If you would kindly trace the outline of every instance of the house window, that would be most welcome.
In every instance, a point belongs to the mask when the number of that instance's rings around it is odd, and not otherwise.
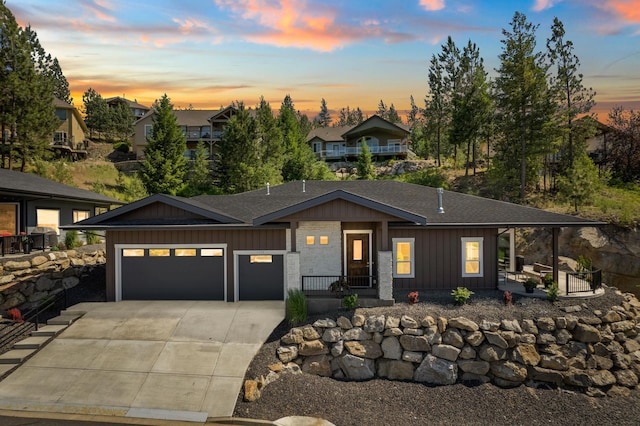
[[[392,240],[393,244],[393,277],[398,278],[415,278],[414,249],[415,238],[395,238]]]
[[[359,239],[354,239],[353,242],[353,255],[352,260],[357,261],[362,261],[363,259],[363,240]]]
[[[59,217],[60,213],[58,209],[36,209],[36,218],[38,227],[48,227],[53,229],[57,235],[59,233]]]
[[[8,204],[0,204],[0,235],[16,235],[18,232],[18,215],[17,211],[18,209],[18,205],[13,203]]]
[[[200,253],[202,257],[222,257],[223,255],[223,249],[219,248],[203,248]]]
[[[329,241],[329,237],[327,236],[320,236],[319,241],[320,245],[328,245]]]
[[[100,214],[102,214],[108,212],[108,208],[106,207],[95,207],[94,211],[94,215],[96,216]]]
[[[483,237],[475,237],[473,238],[461,238],[462,246],[462,277],[483,277]]]
[[[182,257],[191,257],[196,256],[196,249],[175,249],[175,256]]]
[[[54,135],[54,143],[59,144],[65,143],[67,140],[67,133],[62,131],[56,131]]]
[[[149,138],[153,136],[153,125],[149,124],[147,124],[144,126],[144,130],[145,138]]]
[[[313,145],[313,152],[316,153],[320,153],[322,150],[322,142],[314,142]]]
[[[250,263],[272,263],[272,255],[253,255],[251,256],[250,257]]]
[[[315,236],[306,236],[306,244],[309,245],[314,245],[315,243]]]
[[[73,223],[75,223],[89,218],[90,212],[86,210],[73,210],[72,215],[73,213]]]

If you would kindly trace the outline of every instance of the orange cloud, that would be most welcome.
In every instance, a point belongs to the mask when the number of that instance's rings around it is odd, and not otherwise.
[[[111,14],[115,8],[109,1],[105,0],[94,0],[92,1],[82,1],[81,7],[92,15],[93,15],[98,19],[102,21],[115,22],[116,18]]]
[[[245,36],[249,40],[256,43],[287,47],[311,48],[315,50],[328,52],[344,46],[353,40],[357,40],[378,33],[369,29],[351,28],[336,24],[336,13],[332,8],[325,6],[317,6],[310,8],[304,0],[279,0],[275,2],[264,0],[214,0],[219,7],[228,9],[243,19],[257,21],[265,30],[254,32]]]
[[[445,6],[445,1],[443,0],[420,0],[420,6],[424,8],[425,10],[430,11],[435,11],[443,9]]]
[[[640,0],[611,0],[602,5],[607,9],[611,8],[617,14],[624,20],[631,23],[640,23]]]

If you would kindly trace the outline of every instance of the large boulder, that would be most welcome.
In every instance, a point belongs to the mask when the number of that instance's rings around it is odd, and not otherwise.
[[[527,377],[527,368],[521,364],[510,361],[499,361],[491,364],[490,370],[493,375],[499,378],[506,380],[510,382],[523,382]]]
[[[415,368],[413,363],[397,360],[381,360],[378,365],[378,376],[393,380],[412,380],[414,375]]]
[[[380,345],[370,340],[363,341],[348,341],[344,343],[345,349],[352,355],[363,358],[372,359],[376,359],[382,357],[383,353]]]
[[[375,375],[375,360],[358,357],[350,354],[345,354],[345,355],[336,359],[339,366],[347,378],[354,380],[367,380],[372,379]]]
[[[457,381],[458,367],[456,363],[439,358],[429,354],[427,354],[422,362],[415,372],[414,376],[414,380],[418,382],[424,382],[437,385],[449,385],[453,384]]]

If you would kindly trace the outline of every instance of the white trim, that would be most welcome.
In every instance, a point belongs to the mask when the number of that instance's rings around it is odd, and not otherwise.
[[[347,234],[368,234],[368,245],[369,263],[368,267],[369,271],[368,275],[372,276],[373,265],[374,261],[372,257],[372,238],[373,230],[343,230],[343,275],[347,276]]]
[[[234,302],[238,302],[239,290],[239,256],[250,255],[283,255],[283,291],[282,300],[285,300],[288,288],[287,275],[287,250],[233,250],[234,268]],[[225,293],[225,300],[226,298],[226,291]]]
[[[484,276],[484,250],[483,245],[484,237],[461,237],[461,269],[462,277],[472,277],[479,278]],[[466,273],[465,270],[466,256],[466,252],[465,247],[467,242],[479,242],[479,273]]]
[[[122,258],[121,260],[122,249],[133,248],[147,249],[154,248],[194,248],[198,249],[207,248],[219,248],[223,249],[224,281],[224,300],[226,301],[228,297],[227,292],[227,244],[215,243],[217,244],[114,244],[115,274],[115,301],[122,301],[122,279],[121,275],[122,271]]]
[[[415,237],[407,237],[405,238],[392,238],[392,278],[415,278]],[[398,274],[396,269],[397,261],[397,243],[410,243],[410,258],[408,262],[410,265],[411,269],[409,274]]]

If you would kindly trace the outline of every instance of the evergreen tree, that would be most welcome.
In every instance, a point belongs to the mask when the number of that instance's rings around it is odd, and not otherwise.
[[[156,101],[153,106],[154,112],[152,133],[147,139],[147,144],[145,148],[145,158],[141,170],[141,178],[148,194],[162,193],[175,195],[183,186],[187,160],[184,156],[186,149],[186,137],[184,133],[179,127],[173,111],[173,107],[168,96],[164,94],[161,99]]]
[[[566,174],[566,176],[559,176],[558,180],[559,194],[573,204],[576,214],[580,207],[593,201],[594,194],[599,190],[601,182],[598,176],[598,170],[586,153],[582,153],[574,160],[574,165]]]
[[[410,98],[410,111],[407,118],[408,120],[409,125],[413,125],[415,122],[419,120],[420,116],[420,111],[416,104],[415,103],[413,95],[411,95]]]
[[[562,22],[556,16],[552,26],[552,37],[547,40],[548,54],[551,64],[556,66],[556,72],[552,79],[552,84],[557,95],[558,119],[564,142],[561,149],[563,159],[565,163],[561,170],[569,170],[573,168],[574,155],[582,155],[586,148],[585,144],[579,145],[581,141],[587,141],[584,133],[585,129],[576,128],[576,124],[588,123],[587,121],[575,122],[578,116],[589,112],[593,106],[595,93],[591,88],[585,88],[582,83],[583,75],[579,72],[580,62],[578,57],[573,52],[573,43],[565,38],[565,30]],[[581,138],[576,137],[579,132],[583,133]]]
[[[465,176],[469,175],[469,168],[472,158],[475,159],[477,140],[481,133],[482,128],[488,124],[492,110],[491,101],[488,90],[489,86],[486,78],[487,74],[484,69],[483,60],[480,56],[478,47],[469,40],[462,53],[459,64],[457,90],[453,95],[452,103],[451,124],[449,131],[449,139],[456,141],[456,145],[466,146]]]
[[[50,77],[54,82],[54,96],[59,99],[63,100],[69,104],[73,104],[73,99],[70,93],[69,84],[66,78],[63,73],[57,58],[53,58],[53,61],[50,72]]]
[[[442,166],[441,159],[443,140],[446,131],[447,125],[448,110],[446,104],[446,90],[444,78],[444,70],[442,64],[435,55],[432,55],[428,72],[429,95],[425,100],[425,108],[426,130],[427,134],[435,138],[436,151],[435,155],[438,167]]]
[[[401,123],[402,121],[395,108],[393,104],[393,102],[389,107],[388,111],[387,112],[386,120],[392,123]]]
[[[321,127],[329,127],[331,123],[331,115],[328,109],[326,102],[324,98],[322,98],[321,103],[321,108],[318,119],[318,126]]]
[[[382,99],[381,99],[378,105],[378,108],[375,114],[384,119],[386,119],[388,115],[388,110],[386,105],[383,101]]]
[[[496,153],[492,164],[495,168],[493,176],[500,176],[500,186],[502,190],[517,192],[519,181],[519,197],[521,202],[525,201],[527,188],[537,182],[544,156],[551,152],[552,135],[548,134],[554,111],[554,105],[548,85],[548,66],[544,61],[544,54],[535,51],[536,45],[535,33],[538,26],[528,22],[524,14],[516,12],[511,22],[511,31],[503,29],[502,52],[499,56],[500,66],[495,84],[496,89],[497,125],[502,137],[495,147]],[[513,180],[514,176],[519,176],[518,180]],[[519,174],[514,170],[519,167]]]
[[[209,167],[208,152],[207,148],[202,140],[197,143],[196,147],[194,160],[190,164],[189,172],[187,176],[186,185],[180,193],[181,196],[190,197],[205,194],[214,194],[217,192],[215,187],[213,185],[212,175]]]
[[[615,130],[610,146],[610,150],[607,154],[607,161],[611,168],[612,176],[624,182],[637,182],[640,178],[640,111],[626,110],[620,106],[614,108],[608,115],[610,124]]]
[[[249,191],[265,185],[268,179],[264,166],[259,157],[258,136],[256,121],[252,118],[242,102],[235,103],[237,113],[228,121],[224,129],[218,151],[218,155],[216,163],[216,169],[219,185],[223,192],[229,194]]]
[[[371,180],[375,178],[374,168],[372,161],[372,156],[365,139],[363,138],[361,142],[361,150],[358,155],[357,170],[358,179],[363,180]]]
[[[256,110],[256,128],[259,145],[259,156],[265,168],[265,172],[267,176],[267,180],[270,184],[275,185],[282,183],[282,170],[284,163],[284,150],[282,133],[274,116],[269,103],[265,101],[264,97],[260,97],[260,102]]]
[[[127,140],[134,130],[134,126],[135,118],[131,112],[130,108],[123,102],[119,102],[113,107],[108,107],[108,115],[109,129],[108,133],[111,139]]]
[[[92,137],[94,132],[107,132],[111,125],[111,116],[108,105],[101,95],[90,87],[83,95],[85,122],[90,132],[90,136]]]
[[[281,106],[278,118],[279,126],[282,131],[285,151],[285,156],[282,171],[282,176],[285,181],[308,179],[312,176],[312,168],[315,161],[315,157],[311,148],[304,140],[306,133],[302,135],[293,102],[290,96],[286,95]]]

